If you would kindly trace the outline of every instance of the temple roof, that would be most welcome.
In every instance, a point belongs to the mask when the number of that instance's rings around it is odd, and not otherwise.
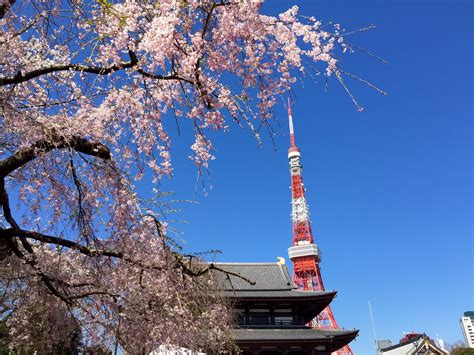
[[[252,291],[275,290],[289,290],[296,289],[296,287],[292,281],[287,266],[277,263],[213,263],[218,267],[225,270],[243,277],[243,278],[236,276],[230,274],[228,278],[224,273],[215,273],[219,277],[219,281],[222,285],[222,289],[227,290],[237,290],[241,291],[246,290]],[[249,280],[255,283],[255,285],[250,284],[247,280]]]
[[[226,296],[233,298],[238,298],[243,301],[254,299],[285,299],[302,300],[317,299],[327,301],[327,305],[336,296],[336,291],[299,291],[291,279],[287,266],[279,263],[214,263],[215,266],[232,274],[227,274],[220,272],[215,273],[222,290]]]
[[[340,330],[301,328],[301,329],[283,328],[281,329],[233,329],[233,336],[236,342],[241,349],[250,348],[261,346],[274,346],[291,347],[298,346],[311,349],[323,347],[327,352],[332,352],[345,346],[357,336],[359,330]]]
[[[408,337],[408,339],[402,339],[399,344],[394,345],[380,349],[378,350],[382,353],[386,353],[388,354],[392,353],[397,354],[401,351],[404,353],[409,353],[418,354],[421,349],[430,350],[430,354],[447,354],[447,351],[436,346],[433,340],[429,338],[426,334],[417,334],[416,336]]]
[[[289,290],[255,290],[225,290],[224,295],[231,297],[238,297],[244,300],[247,299],[264,298],[287,299],[316,299],[327,298],[331,300],[333,299],[337,292],[335,291],[311,291]]]
[[[264,340],[297,341],[304,340],[316,340],[327,339],[327,340],[342,336],[355,337],[359,330],[323,329],[314,329],[305,327],[303,328],[281,328],[277,329],[273,328],[249,329],[243,329],[241,328],[232,330],[235,341],[246,341],[255,340],[259,341]]]
[[[269,307],[271,305],[279,305],[286,304],[291,307],[294,314],[299,317],[300,321],[308,322],[328,306],[336,295],[336,291],[306,291],[298,290],[292,281],[287,266],[279,263],[216,263],[215,266],[230,273],[217,272],[218,281],[224,291],[224,295],[228,297],[234,301],[234,307],[244,307],[249,304],[259,307]]]
[[[225,291],[253,292],[272,291],[280,291],[282,295],[289,294],[281,291],[289,291],[296,296],[305,297],[312,294],[316,295],[320,294],[333,293],[336,291],[300,291],[291,279],[287,265],[276,263],[214,263],[215,266],[232,274],[227,274],[220,272],[215,273],[221,286],[221,289]]]

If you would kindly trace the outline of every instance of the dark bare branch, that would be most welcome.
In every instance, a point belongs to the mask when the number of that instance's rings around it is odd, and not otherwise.
[[[239,278],[247,282],[252,285],[255,285],[255,282],[245,277],[240,274],[229,271],[221,268],[212,263],[207,264],[207,266],[199,269],[192,269],[185,263],[189,260],[184,258],[178,254],[175,254],[177,264],[182,268],[183,272],[189,276],[196,277],[202,276],[207,273],[209,273],[212,269],[223,273],[227,275],[231,275]]]
[[[0,78],[0,86],[8,85],[13,84],[17,84],[33,79],[37,77],[56,72],[68,71],[83,72],[100,75],[107,75],[112,73],[116,71],[130,68],[134,67],[137,63],[136,56],[131,56],[131,60],[127,62],[124,62],[107,67],[93,66],[87,66],[79,64],[72,64],[58,65],[39,69],[28,72],[24,74],[20,71],[13,77]]]
[[[52,66],[31,71],[24,74],[20,71],[14,76],[10,77],[0,78],[0,86],[22,83],[35,78],[41,76],[56,72],[71,71],[82,72],[99,75],[107,75],[117,71],[136,67],[139,61],[136,55],[133,51],[129,51],[130,61],[112,65],[108,67],[94,66],[89,66],[78,64],[69,64]],[[164,75],[160,75],[147,72],[141,68],[136,71],[146,77],[161,80],[178,80],[187,82],[193,84],[191,80],[182,77],[176,74]]]
[[[7,238],[22,237],[39,241],[46,243],[58,245],[62,246],[79,251],[81,253],[90,256],[105,256],[112,257],[123,258],[123,253],[115,251],[103,249],[93,249],[82,245],[73,241],[36,232],[12,228],[8,228],[6,229],[0,229],[0,236]]]
[[[154,74],[147,72],[142,69],[139,69],[136,71],[145,77],[162,80],[178,80],[186,82],[191,84],[195,84],[190,80],[182,77],[176,74],[173,74],[166,76]]]
[[[5,180],[3,176],[0,176],[0,204],[2,207],[5,218],[10,225],[14,228],[19,228],[19,226],[15,219],[13,218],[10,207],[8,194],[5,188]],[[31,246],[25,238],[20,236],[20,240],[22,244],[26,251],[33,255],[33,250]],[[16,247],[14,240],[9,242],[11,248]]]
[[[109,296],[115,300],[113,301],[117,301],[117,298],[121,296],[116,294],[111,294],[110,292],[104,291],[89,291],[91,292],[87,292],[79,294],[68,296],[67,299],[71,301],[71,300],[89,297],[89,296],[100,295],[104,295]]]
[[[43,282],[53,295],[57,297],[63,301],[68,304],[70,304],[70,300],[57,289],[52,283],[52,282],[49,277],[45,274],[41,272],[38,272],[38,273],[40,277]]]
[[[3,208],[3,213],[6,220],[11,226],[15,228],[19,228],[18,224],[12,216],[9,202],[9,198],[5,188],[5,182],[4,177],[0,178],[0,204]]]
[[[0,162],[0,177],[4,177],[37,157],[41,153],[48,152],[54,149],[61,149],[69,147],[79,152],[106,160],[110,159],[110,151],[106,146],[98,142],[94,142],[77,136],[74,136],[69,139],[58,137],[48,140],[41,140],[33,144],[31,147],[20,150],[8,158]]]

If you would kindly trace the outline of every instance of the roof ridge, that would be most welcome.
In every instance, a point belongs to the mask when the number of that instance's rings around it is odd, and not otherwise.
[[[420,334],[415,337],[406,340],[397,344],[392,345],[388,347],[380,349],[381,352],[383,352],[398,348],[409,344],[414,343],[426,337],[427,337],[425,333],[421,334]]]

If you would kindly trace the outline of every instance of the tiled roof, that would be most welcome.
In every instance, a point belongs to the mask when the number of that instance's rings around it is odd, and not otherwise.
[[[302,328],[304,329],[281,328],[283,329],[236,329],[232,330],[234,339],[238,342],[245,341],[261,341],[266,340],[289,341],[301,341],[322,340],[326,339],[329,340],[338,337],[348,337],[353,338],[358,334],[358,330],[340,330]]]
[[[243,277],[243,278],[236,276],[227,274],[220,272],[215,273],[222,285],[222,289],[227,290],[290,290],[296,288],[290,277],[287,266],[276,263],[214,263],[214,265],[220,268]],[[250,284],[246,279],[255,283],[255,285]]]
[[[317,299],[322,300],[327,299],[328,303],[336,296],[336,291],[302,291],[297,289],[296,285],[292,281],[287,266],[276,263],[213,263],[218,268],[230,272],[230,275],[220,271],[215,271],[215,274],[226,296],[243,300],[256,298],[287,299]]]
[[[243,300],[247,299],[260,298],[295,299],[293,298],[303,299],[323,299],[327,298],[332,299],[334,298],[337,292],[335,291],[310,291],[288,290],[275,291],[273,290],[241,291],[239,290],[233,291],[225,291],[224,295],[228,297],[234,298],[239,298]]]
[[[411,350],[409,352],[418,354],[420,349],[425,347],[425,346],[431,350],[430,354],[448,354],[447,351],[436,346],[433,340],[424,334],[420,334],[417,336],[389,347],[383,348],[379,350],[383,353],[390,353],[394,350],[399,353],[400,349],[396,350],[394,349],[400,348],[406,346],[411,346],[408,344],[412,344]]]
[[[401,342],[397,344],[392,345],[388,347],[380,349],[380,351],[384,352],[387,351],[395,349],[406,345],[412,343],[416,342],[424,338],[425,336],[425,334],[420,334],[417,336],[412,338],[405,341]]]

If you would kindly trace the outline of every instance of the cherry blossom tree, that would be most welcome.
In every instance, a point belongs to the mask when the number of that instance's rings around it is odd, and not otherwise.
[[[84,338],[91,346],[101,344],[113,349],[119,346],[132,353],[148,352],[164,343],[193,349],[218,350],[228,346],[232,319],[214,281],[212,270],[219,271],[216,266],[182,254],[167,234],[167,226],[155,205],[145,202],[135,189],[140,180],[149,175],[156,187],[163,177],[172,175],[169,127],[192,130],[195,142],[190,142],[190,158],[201,170],[214,158],[208,132],[226,130],[231,122],[249,128],[260,141],[260,128],[271,125],[272,107],[310,67],[313,74],[333,75],[345,86],[335,53],[352,49],[343,41],[345,34],[337,25],[323,26],[317,19],[299,16],[296,5],[277,17],[261,15],[262,0],[124,0],[81,0],[29,1],[0,0],[0,201],[3,213],[0,223],[0,255],[2,271],[2,313],[7,316],[13,344],[28,344],[32,332],[27,325],[31,308],[44,310],[36,315],[39,323],[57,321],[52,315],[67,310],[82,327]],[[49,324],[56,331],[48,334],[43,351],[49,351],[57,339],[71,330],[58,324]],[[155,187],[150,194],[159,199],[161,191]]]

